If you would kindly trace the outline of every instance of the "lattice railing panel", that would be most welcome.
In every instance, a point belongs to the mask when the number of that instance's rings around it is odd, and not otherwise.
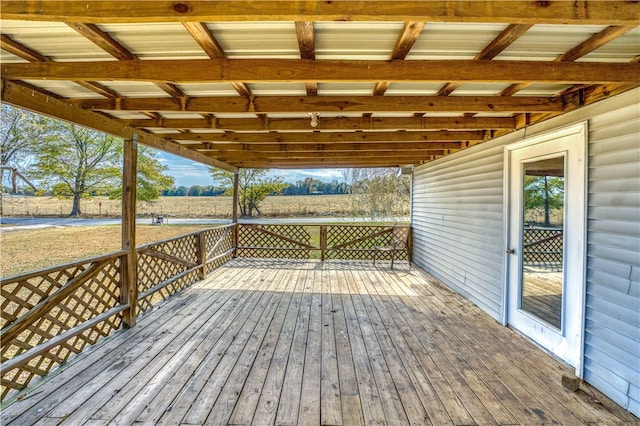
[[[373,260],[375,246],[385,246],[389,245],[392,237],[393,226],[364,226],[336,225],[334,226],[327,226],[327,245],[325,257],[329,259]],[[392,255],[388,252],[379,252],[377,256],[378,260],[390,260]],[[408,259],[408,252],[407,250],[395,254],[396,260],[404,260]]]
[[[113,308],[119,304],[120,282],[120,253],[81,261],[20,276],[3,278],[1,295],[2,317],[2,342],[0,353],[2,363],[24,358],[15,368],[3,368],[1,394],[3,400],[11,391],[25,388],[34,377],[46,375],[54,366],[64,363],[71,356],[82,351],[87,345],[95,343],[99,338],[120,327],[121,315],[114,315],[73,334],[74,327],[79,327]],[[43,353],[29,357],[29,351],[37,346],[46,344],[50,346]],[[59,343],[53,338],[62,339]]]
[[[547,229],[525,228],[523,236],[523,262],[525,266],[537,266],[557,268],[561,268],[563,261],[563,229]]]
[[[233,233],[234,227],[232,224],[231,226],[221,227],[210,229],[203,232],[203,236],[205,239],[205,248],[207,252],[206,261],[206,270],[207,274],[218,268],[231,259],[233,255],[231,251],[233,248]]]
[[[147,245],[138,249],[138,291],[140,295],[156,287],[160,284],[171,280],[171,282],[149,295],[141,297],[138,301],[138,314],[143,313],[158,302],[190,285],[198,279],[197,272],[184,273],[197,265],[197,238],[195,233],[173,239]]]
[[[309,258],[312,249],[311,244],[311,236],[306,226],[300,225],[239,225],[238,234],[238,242],[237,257],[244,257],[269,258],[290,258],[305,259]]]

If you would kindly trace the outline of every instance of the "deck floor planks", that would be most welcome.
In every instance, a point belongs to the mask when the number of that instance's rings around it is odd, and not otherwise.
[[[313,271],[307,270],[303,285],[300,308],[298,312],[288,355],[284,354],[287,358],[286,367],[282,373],[283,377],[279,378],[280,370],[270,372],[272,376],[267,378],[267,384],[273,383],[273,388],[267,386],[261,395],[255,415],[255,419],[263,419],[266,424],[273,424],[270,420],[275,416],[275,424],[284,425],[293,425],[297,424],[302,391],[303,375],[305,364],[309,326],[310,320],[314,278]]]
[[[477,308],[419,270],[391,269],[382,264],[375,268],[366,262],[253,260],[235,260],[140,318],[138,326],[118,333],[76,359],[20,401],[2,411],[1,421],[7,424],[7,412],[14,424],[173,424],[289,425],[300,424],[537,424],[554,421],[569,424],[623,424],[637,420],[632,416],[617,416],[560,386],[560,375],[572,372],[516,333],[501,326]]]
[[[372,319],[368,316],[364,301],[363,293],[361,292],[359,280],[347,280],[352,294],[352,299],[362,334],[365,341],[365,345],[372,369],[374,377],[378,390],[387,422],[398,425],[409,424],[401,399],[392,377],[384,356],[382,348],[377,340]],[[359,271],[354,271],[354,277]]]
[[[480,322],[477,332],[465,337],[466,342],[472,341],[477,354],[483,358],[488,365],[497,363],[502,366],[501,370],[495,369],[493,373],[497,375],[506,370],[511,376],[506,380],[515,381],[520,385],[513,388],[517,390],[530,390],[536,392],[532,395],[538,402],[538,406],[528,406],[533,412],[542,417],[540,421],[549,421],[554,419],[563,423],[574,424],[586,423],[571,412],[566,404],[575,402],[574,398],[565,399],[567,392],[561,385],[559,378],[553,383],[550,378],[559,375],[551,368],[555,366],[561,368],[557,362],[550,357],[537,365],[532,365],[530,360],[540,358],[525,356],[538,350],[533,345],[511,330],[507,330],[503,333],[494,333],[495,327],[489,327],[488,323],[493,320],[481,313],[477,308],[470,306],[458,295],[453,295],[445,301],[439,296],[431,306],[421,305],[421,309],[428,310],[438,307],[453,316],[458,312],[453,310],[454,307],[473,311],[474,319],[470,315],[460,316],[461,321],[441,322],[445,326],[452,330],[455,336],[464,336],[464,331],[472,322]],[[489,340],[500,344],[501,350],[490,355],[481,349],[486,346]],[[548,390],[555,387],[557,391],[552,393]]]
[[[163,334],[171,335],[184,324],[189,325],[181,332],[177,332],[177,338],[173,340],[160,340],[153,343],[160,351],[144,351],[143,359],[137,358],[131,358],[131,363],[110,381],[102,386],[101,393],[110,392],[111,396],[96,412],[93,400],[100,399],[100,394],[86,398],[84,402],[67,417],[67,421],[71,424],[81,424],[89,419],[109,421],[118,416],[122,410],[126,409],[128,413],[134,413],[134,417],[145,408],[149,399],[156,395],[166,382],[174,376],[174,372],[181,366],[186,356],[198,346],[209,333],[209,329],[202,326],[210,322],[223,322],[232,320],[231,316],[237,308],[230,298],[225,296],[223,292],[219,292],[221,305],[217,306],[204,306],[195,314],[195,318],[185,312],[180,321],[172,321],[169,327],[164,330]],[[127,424],[127,420],[121,419],[121,424]],[[138,364],[143,364],[146,368],[140,368]]]
[[[362,406],[364,420],[366,425],[385,425],[386,419],[383,404],[375,381],[373,369],[366,347],[364,338],[353,301],[358,296],[352,293],[353,283],[353,275],[349,274],[344,274],[344,279],[338,282],[340,292],[344,311],[347,330],[351,347],[358,390]]]
[[[275,410],[277,401],[280,397],[282,378],[290,349],[295,323],[300,307],[300,303],[306,275],[302,269],[295,271],[291,279],[294,285],[290,302],[286,311],[282,310],[278,313],[283,317],[281,322],[274,321],[260,349],[259,353],[236,403],[231,417],[228,423],[232,425],[243,425],[250,424],[255,418],[255,422],[273,423],[276,411]],[[257,409],[262,393],[266,395],[278,395],[267,406],[271,408],[268,412],[257,413]]]
[[[227,296],[228,300],[235,305],[235,309],[229,311],[227,317],[216,322],[215,328],[205,324],[205,329],[209,329],[209,333],[204,340],[197,345],[196,349],[191,352],[190,356],[183,360],[180,367],[166,383],[163,389],[151,400],[146,401],[143,411],[129,410],[128,418],[122,415],[118,420],[122,423],[131,423],[135,421],[141,423],[156,424],[165,413],[171,413],[175,408],[175,413],[183,413],[187,404],[190,408],[193,394],[189,385],[194,382],[203,370],[203,360],[209,361],[205,368],[217,365],[216,359],[207,357],[211,354],[221,354],[230,345],[231,339],[227,336],[234,331],[233,323],[241,323],[240,319],[245,318],[247,313],[257,302],[263,290],[255,285],[237,289]],[[246,299],[247,303],[243,306],[239,305],[233,301],[244,292],[253,292]]]
[[[341,396],[341,392],[338,369],[334,316],[337,311],[334,309],[331,291],[331,279],[328,268],[321,271],[315,271],[319,275],[318,279],[321,285],[322,307],[321,350],[322,355],[321,362],[321,394],[320,401],[321,425],[339,425],[343,424],[342,415]]]
[[[345,312],[342,300],[340,281],[344,282],[344,277],[338,273],[337,268],[329,268],[330,286],[330,291],[334,315],[336,349],[338,373],[340,389],[341,401],[342,420],[344,425],[360,424],[364,424],[364,417],[362,411],[362,406],[355,369],[353,354],[347,329]]]
[[[273,279],[278,283],[275,293],[278,303],[272,305],[274,310],[264,314],[252,332],[251,337],[245,346],[243,351],[230,374],[216,402],[213,406],[206,420],[206,424],[227,424],[244,386],[248,384],[249,376],[253,366],[268,369],[279,333],[281,329],[293,295],[296,290],[297,280],[293,278],[300,271],[286,270],[280,270]]]
[[[203,424],[211,412],[211,408],[219,397],[228,378],[252,336],[253,331],[259,326],[263,326],[265,318],[269,318],[269,313],[273,311],[279,302],[278,295],[275,291],[280,283],[276,282],[274,278],[277,274],[277,270],[272,270],[266,278],[260,280],[267,283],[262,290],[256,292],[262,294],[256,306],[247,306],[231,327],[225,331],[225,343],[214,356],[216,361],[208,360],[205,366],[199,373],[205,379],[198,393],[191,398],[185,398],[185,405],[192,401],[191,406],[182,420],[183,423],[192,424]]]
[[[390,336],[389,325],[391,321],[389,315],[382,308],[380,298],[375,295],[374,283],[376,279],[375,274],[369,272],[365,274],[358,270],[360,279],[358,287],[368,315],[371,319],[376,337],[381,348],[384,359],[402,404],[407,421],[412,425],[423,425],[432,423],[421,401],[398,352],[395,343]]]
[[[440,367],[449,373],[448,378],[455,381],[455,389],[465,389],[463,394],[458,393],[458,400],[464,400],[467,407],[471,401],[475,407],[475,416],[472,409],[471,413],[475,422],[482,424],[513,424],[518,423],[508,410],[504,408],[500,400],[475,372],[471,368],[455,349],[449,346],[449,337],[438,332],[430,320],[416,318],[411,309],[415,300],[419,300],[417,294],[406,294],[403,287],[397,284],[397,280],[390,280],[388,287],[389,296],[380,301],[391,312],[396,312],[404,317],[405,324],[420,324],[413,327],[420,341],[429,343],[433,351],[435,361]],[[381,274],[376,271],[376,276],[382,280]],[[424,297],[432,297],[432,293],[428,292]],[[399,279],[403,274],[398,271]],[[484,409],[478,408],[481,403]],[[458,374],[451,374],[454,370]],[[471,391],[474,396],[470,396]]]
[[[312,272],[313,278],[313,287],[311,299],[309,324],[306,345],[306,349],[302,381],[302,388],[297,423],[300,424],[320,424],[321,394],[321,368],[322,354],[321,342],[319,338],[322,334],[322,304],[321,285],[318,272],[314,269]]]

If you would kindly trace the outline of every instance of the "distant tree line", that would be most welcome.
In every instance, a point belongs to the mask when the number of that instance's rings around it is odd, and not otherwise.
[[[283,195],[306,195],[339,194],[347,194],[349,189],[348,185],[344,182],[339,182],[336,180],[329,182],[324,182],[317,179],[307,178],[301,181],[298,181],[294,184],[292,184],[283,190]]]

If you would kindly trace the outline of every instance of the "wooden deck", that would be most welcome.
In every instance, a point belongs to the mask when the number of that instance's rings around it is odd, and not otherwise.
[[[2,424],[147,424],[281,425],[528,424],[552,423],[575,424],[619,424],[638,420],[621,410],[609,411],[595,400],[590,390],[573,393],[561,387],[561,376],[572,372],[510,329],[501,326],[477,308],[420,271],[398,261],[395,270],[362,262],[332,261],[323,262],[236,259],[214,272],[210,277],[157,306],[132,329],[121,331],[78,357],[2,412]]]

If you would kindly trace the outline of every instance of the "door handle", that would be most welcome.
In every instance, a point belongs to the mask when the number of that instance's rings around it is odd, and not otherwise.
[[[515,254],[515,249],[506,249],[506,253],[509,254]]]

